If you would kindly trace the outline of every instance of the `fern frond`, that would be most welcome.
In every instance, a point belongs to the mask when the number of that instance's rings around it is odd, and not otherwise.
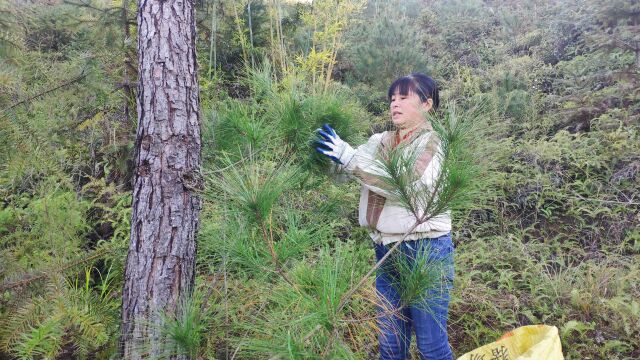
[[[0,323],[0,348],[4,351],[9,352],[21,342],[21,336],[30,332],[47,317],[49,302],[42,297],[36,297],[31,299],[26,299],[18,309],[12,311],[11,315],[3,319]]]
[[[11,353],[15,354],[20,359],[29,360],[40,357],[49,358],[54,358],[61,348],[64,332],[60,323],[54,320],[48,320],[36,327],[32,327],[29,332],[22,333],[20,337],[20,341],[16,342],[11,349]]]

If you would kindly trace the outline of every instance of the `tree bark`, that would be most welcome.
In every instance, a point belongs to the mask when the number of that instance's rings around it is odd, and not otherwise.
[[[212,16],[211,23],[210,48],[209,57],[209,61],[208,74],[209,78],[212,78],[212,65],[213,69],[217,69],[217,20],[216,22],[217,14],[217,9],[216,4],[214,0],[212,5],[213,9],[211,16]]]
[[[129,102],[131,98],[131,87],[129,73],[129,66],[131,66],[131,59],[127,50],[127,44],[130,39],[130,32],[128,8],[129,6],[129,0],[123,0],[121,14],[121,18],[123,29],[123,52],[124,56],[123,73],[123,87],[125,95],[124,98],[124,105],[123,109],[124,117],[124,125],[130,125],[130,113]]]
[[[121,353],[124,359],[161,358],[185,358],[172,353],[171,342],[163,331],[163,319],[174,314],[192,288],[195,270],[196,239],[200,200],[195,192],[201,185],[200,171],[201,151],[199,100],[195,46],[196,37],[194,0],[139,0],[137,13],[139,76],[137,99],[138,121],[132,207],[131,236],[127,260],[122,308]]]
[[[247,6],[248,20],[248,24],[250,40],[250,53],[252,69],[253,67],[255,70],[254,48],[254,42],[252,26],[251,2],[251,1],[252,0],[249,0]]]

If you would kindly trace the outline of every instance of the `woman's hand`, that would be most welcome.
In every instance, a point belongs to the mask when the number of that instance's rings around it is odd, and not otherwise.
[[[344,160],[343,156],[346,150],[351,148],[351,146],[340,138],[332,127],[327,124],[323,124],[322,129],[317,129],[316,151],[328,157],[335,162],[344,165]]]

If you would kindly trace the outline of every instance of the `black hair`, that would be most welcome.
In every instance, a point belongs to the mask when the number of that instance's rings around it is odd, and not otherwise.
[[[425,102],[429,99],[432,99],[434,109],[438,109],[439,103],[439,91],[436,82],[430,77],[421,73],[412,73],[412,74],[398,78],[390,85],[388,92],[388,100],[390,101],[392,96],[396,93],[403,95],[408,95],[409,92],[415,92],[420,98],[421,102]]]

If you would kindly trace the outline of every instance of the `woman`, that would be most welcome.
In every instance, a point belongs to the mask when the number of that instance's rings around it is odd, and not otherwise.
[[[383,267],[376,276],[376,287],[384,307],[379,309],[379,337],[380,359],[407,359],[413,329],[416,334],[417,346],[421,359],[452,359],[453,355],[449,345],[446,327],[449,297],[453,279],[453,247],[450,234],[451,220],[449,213],[434,216],[416,226],[416,215],[396,200],[380,181],[380,167],[376,160],[395,148],[417,154],[412,169],[419,178],[419,186],[432,191],[435,180],[440,171],[439,140],[425,117],[428,112],[437,109],[439,102],[438,88],[434,80],[424,74],[414,73],[393,81],[388,91],[391,119],[397,129],[372,135],[367,142],[355,149],[341,139],[328,124],[318,131],[318,151],[339,164],[340,168],[356,177],[362,185],[359,207],[359,224],[368,228],[375,245],[375,250],[378,262],[396,242],[404,240],[397,251],[410,265],[416,266],[416,259],[428,259],[430,263],[440,262],[444,270],[441,283],[427,292],[418,303],[403,304],[397,282],[398,274],[391,265]]]

